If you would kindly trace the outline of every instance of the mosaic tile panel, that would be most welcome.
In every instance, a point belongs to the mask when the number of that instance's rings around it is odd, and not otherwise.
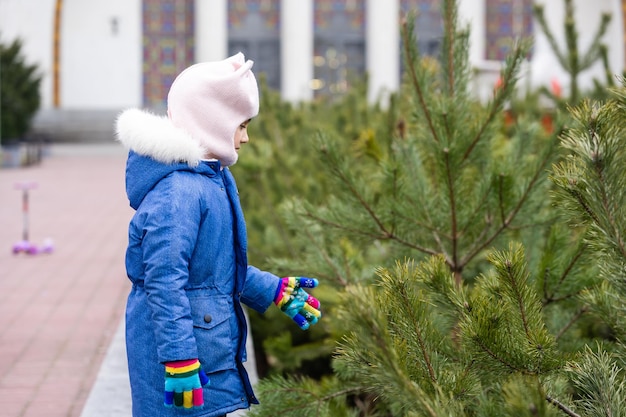
[[[415,33],[420,53],[426,55],[437,55],[440,49],[443,31],[443,20],[441,14],[442,0],[400,0],[400,11],[403,16],[410,12],[416,13],[415,29]]]
[[[365,34],[365,0],[314,0],[314,29],[315,33],[326,30],[332,26],[333,18],[347,22],[346,30]]]
[[[532,19],[533,21],[532,6],[532,0],[486,0],[486,54],[485,58],[489,60],[503,61],[510,51],[510,47],[513,40],[518,37],[522,37],[531,36],[533,32]]]
[[[251,15],[256,15],[263,23],[263,27],[265,31],[270,31],[278,34],[280,30],[280,0],[228,0],[228,25],[230,30],[237,29],[244,29],[247,18]]]
[[[160,109],[166,107],[166,97],[172,82],[178,73],[194,62],[194,0],[143,0],[142,4],[143,46],[143,106]]]
[[[414,11],[417,12],[418,16],[423,16],[424,20],[428,18],[437,21],[441,21],[441,0],[400,0],[400,11],[404,14],[410,11]]]

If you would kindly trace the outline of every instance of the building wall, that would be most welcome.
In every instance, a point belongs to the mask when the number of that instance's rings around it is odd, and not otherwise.
[[[141,104],[141,31],[140,0],[63,0],[62,5],[59,66],[59,104],[62,109],[106,109],[137,105]],[[43,110],[54,106],[54,60],[53,53],[55,0],[0,0],[0,39],[4,42],[11,42],[16,36],[24,40],[23,50],[28,62],[39,64],[42,76],[41,92]]]
[[[141,68],[142,64],[141,33],[141,0],[64,0],[61,39],[61,106],[67,109],[116,108],[141,104]]]
[[[59,103],[61,109],[111,109],[144,105],[142,81],[146,61],[143,56],[142,0],[63,0],[59,88]],[[6,43],[18,36],[22,38],[27,61],[39,64],[42,75],[42,104],[44,109],[53,107],[53,67],[54,11],[57,0],[0,0],[0,39]],[[626,60],[623,22],[625,0],[574,0],[578,28],[583,51],[587,47],[600,19],[600,12],[605,11],[613,13],[613,19],[605,40],[610,43],[609,57],[612,73],[621,74]],[[196,60],[217,59],[227,51],[228,39],[228,26],[226,21],[220,28],[197,23],[218,16],[228,20],[226,0],[196,0]],[[472,25],[470,60],[483,73],[496,74],[500,62],[486,60],[488,47],[485,34],[486,0],[464,0],[459,2],[459,14],[461,21]],[[550,49],[544,34],[535,26],[535,45],[528,79],[533,86],[549,84],[554,77],[567,86],[566,76]],[[387,58],[382,61],[366,54],[383,48],[372,43],[370,49],[366,44],[374,38],[365,30],[366,55],[364,64],[368,72],[380,74],[395,70]],[[558,42],[564,46],[562,25],[563,3],[558,0],[542,0],[550,21],[556,23],[553,28]],[[289,79],[286,68],[300,68],[297,73],[313,79],[312,71],[302,71],[303,61],[298,57],[298,67],[287,57],[280,56],[282,80]],[[302,79],[289,88],[289,100],[308,99],[311,95]],[[602,67],[598,64],[580,78],[583,88],[591,85],[593,77],[602,77]],[[281,55],[297,50],[296,39],[281,40]],[[303,21],[298,23],[314,32],[313,22],[315,18],[311,9],[306,13],[299,13],[298,20],[312,19],[309,26]],[[285,3],[293,0],[282,0],[281,19],[284,23],[288,18],[285,13],[303,12],[292,5],[285,7]],[[378,78],[376,88],[393,88],[397,85],[393,78]],[[315,33],[308,37],[303,37],[302,41],[313,65],[312,43]],[[288,36],[295,29],[284,24],[280,26],[280,37]],[[367,7],[380,7],[379,3],[387,0],[366,0]],[[488,91],[492,80],[487,77],[479,80]],[[366,14],[364,23],[367,29],[368,21],[379,14]],[[395,0],[400,4],[418,2],[423,0]],[[309,8],[314,5],[314,0],[302,1]]]

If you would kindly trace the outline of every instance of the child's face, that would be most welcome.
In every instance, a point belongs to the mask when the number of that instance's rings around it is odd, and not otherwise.
[[[235,150],[238,152],[241,146],[241,144],[249,142],[249,136],[248,138],[247,128],[250,121],[251,120],[247,120],[237,127],[235,134],[234,139]]]

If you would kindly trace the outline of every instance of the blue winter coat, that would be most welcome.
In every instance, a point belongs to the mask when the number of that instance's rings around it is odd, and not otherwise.
[[[204,161],[195,166],[185,163],[162,163],[149,156],[143,156],[130,150],[126,171],[126,187],[130,204],[136,211],[129,225],[129,242],[126,255],[126,269],[133,286],[128,297],[126,316],[126,340],[134,417],[175,416],[219,416],[257,402],[242,362],[246,360],[246,323],[241,303],[263,313],[273,301],[279,280],[277,276],[247,265],[246,244],[246,228],[235,182],[230,170],[216,161]],[[163,407],[164,362],[198,357],[210,380],[210,385],[204,387],[204,407],[192,411]]]

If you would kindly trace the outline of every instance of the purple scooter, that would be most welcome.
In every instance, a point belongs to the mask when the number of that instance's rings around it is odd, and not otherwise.
[[[18,254],[22,252],[31,255],[42,253],[51,253],[53,250],[53,245],[51,240],[47,239],[41,247],[39,247],[29,241],[29,218],[28,214],[29,208],[29,190],[37,188],[37,184],[31,181],[29,182],[21,182],[15,184],[15,188],[22,191],[23,230],[22,240],[14,244],[12,250],[14,254]]]

